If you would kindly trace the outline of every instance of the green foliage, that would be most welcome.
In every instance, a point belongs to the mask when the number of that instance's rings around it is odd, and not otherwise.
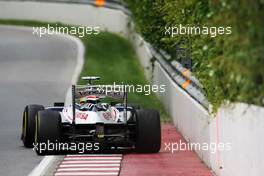
[[[264,22],[264,0],[235,0],[231,1],[223,0],[132,0],[126,0],[133,14],[137,29],[141,32],[145,39],[155,46],[165,50],[176,59],[177,58],[175,50],[176,46],[186,49],[193,59],[193,67],[194,73],[204,86],[208,100],[214,105],[215,110],[224,102],[245,102],[251,104],[264,105]],[[219,35],[213,38],[209,36],[193,35],[177,35],[173,37],[165,34],[165,27],[180,25],[179,24],[185,25],[198,26],[232,27],[232,35]]]

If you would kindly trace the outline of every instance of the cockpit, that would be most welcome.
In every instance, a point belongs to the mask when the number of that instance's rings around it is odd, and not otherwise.
[[[100,98],[96,96],[86,96],[88,97],[84,97],[80,98],[80,104],[76,103],[76,109],[83,111],[93,111],[95,112],[100,111],[107,111],[110,107],[111,106],[107,103],[102,103],[100,102]]]

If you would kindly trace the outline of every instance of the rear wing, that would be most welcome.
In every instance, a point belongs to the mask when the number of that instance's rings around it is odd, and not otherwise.
[[[89,83],[91,86],[92,82],[92,81],[96,81],[100,79],[100,77],[98,76],[84,76],[86,77],[81,77],[82,80],[88,81],[88,85]]]
[[[74,93],[75,99],[77,99],[91,95],[95,95],[99,97],[100,98],[104,98],[109,97],[114,99],[123,100],[126,96],[125,88],[124,85],[75,85],[75,89]]]

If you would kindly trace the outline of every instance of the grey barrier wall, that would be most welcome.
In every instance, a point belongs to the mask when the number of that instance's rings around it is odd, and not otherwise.
[[[242,103],[237,103],[227,107],[223,107],[219,109],[218,114],[218,118],[214,119],[210,124],[211,142],[216,142],[218,137],[218,141],[224,143],[231,143],[232,149],[230,152],[224,151],[219,153],[219,157],[216,153],[211,155],[212,167],[220,174],[224,176],[232,176],[236,175],[249,176],[259,176],[263,175],[264,171],[263,165],[264,163],[264,153],[263,149],[264,141],[262,140],[264,136],[264,108],[252,105],[250,106],[246,104]],[[217,164],[218,162],[222,169],[219,169]],[[216,134],[218,129],[218,135]]]
[[[95,27],[100,27],[100,29],[117,33],[123,33],[123,35],[127,35],[127,18],[125,14],[121,11],[105,8],[99,8],[92,6],[88,4],[60,3],[53,3],[29,1],[0,1],[0,15],[1,19],[12,19],[31,20],[35,20],[55,23],[59,22],[72,25],[88,26]]]
[[[200,104],[194,101],[185,91],[181,89],[178,85],[171,81],[171,79],[163,69],[159,63],[156,63],[154,74],[153,78],[154,78],[153,82],[156,84],[163,84],[167,86],[166,91],[164,95],[160,95],[160,98],[169,113],[173,118],[173,121],[176,127],[182,134],[186,140],[186,141],[194,143],[210,143],[209,122],[209,116],[206,110],[203,109]],[[206,151],[197,150],[197,152],[200,157],[206,164],[210,166],[210,154]],[[175,141],[170,141],[173,142]]]
[[[12,19],[35,20],[49,22],[59,22],[74,25],[90,26],[92,27],[99,26],[101,30],[106,30],[111,32],[118,33],[130,40],[134,46],[144,70],[147,79],[154,84],[162,84],[166,85],[166,92],[157,94],[163,103],[178,130],[182,133],[187,142],[191,143],[208,144],[230,144],[231,150],[220,150],[216,151],[206,150],[196,150],[196,152],[203,161],[219,176],[261,176],[264,172],[264,153],[263,149],[264,141],[262,140],[264,136],[264,108],[238,103],[228,107],[221,107],[216,115],[210,115],[201,104],[196,101],[182,89],[180,85],[176,84],[160,62],[152,62],[153,54],[150,45],[143,40],[140,36],[133,31],[133,25],[128,25],[131,21],[127,15],[121,11],[101,7],[99,8],[86,4],[75,4],[21,1],[21,2],[0,1],[0,19]]]

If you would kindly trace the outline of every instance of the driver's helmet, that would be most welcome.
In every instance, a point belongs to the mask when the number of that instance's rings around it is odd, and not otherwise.
[[[87,96],[86,104],[87,103],[96,104],[100,103],[100,98],[98,96],[90,95],[91,96]]]
[[[81,97],[80,100],[80,104],[83,105],[87,103],[87,97]]]
[[[100,101],[99,97],[91,95],[89,96],[87,96],[80,98],[80,109],[83,110],[91,110],[98,105]]]

